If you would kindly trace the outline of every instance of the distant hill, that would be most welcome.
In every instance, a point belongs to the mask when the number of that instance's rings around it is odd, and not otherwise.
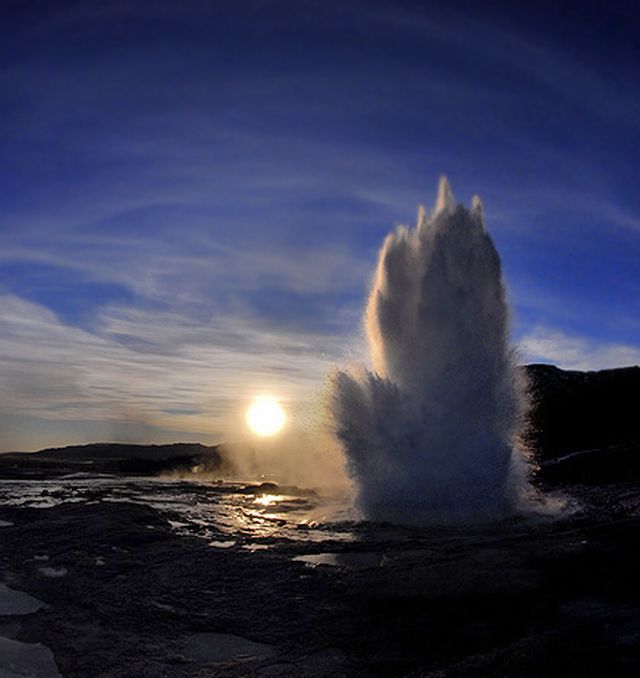
[[[563,370],[551,365],[534,364],[524,367],[529,381],[532,405],[528,437],[543,459],[579,450],[640,441],[640,370],[638,366],[587,372]]]
[[[219,446],[207,446],[197,443],[178,443],[167,445],[143,445],[108,443],[96,443],[92,444],[46,449],[33,453],[16,453],[0,455],[0,477],[33,477],[56,476],[79,472],[153,476],[168,472],[187,473],[196,468],[200,471],[221,471],[224,465]]]
[[[531,406],[525,440],[534,452],[538,461],[543,463],[543,476],[560,480],[602,482],[640,479],[640,370],[638,366],[587,372],[563,370],[551,365],[533,364],[524,367],[529,384]]]
[[[47,448],[33,454],[40,458],[67,460],[85,460],[90,459],[98,461],[113,459],[128,459],[165,460],[177,457],[190,457],[196,455],[210,454],[217,450],[217,446],[208,446],[198,443],[177,443],[162,445],[149,445],[114,443],[93,443],[91,444],[70,446],[59,448]]]

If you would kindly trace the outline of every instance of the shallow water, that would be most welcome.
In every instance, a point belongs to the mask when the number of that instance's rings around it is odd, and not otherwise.
[[[236,545],[250,549],[258,549],[262,543],[271,539],[309,542],[330,541],[353,541],[359,528],[351,513],[346,498],[293,487],[279,487],[273,483],[256,483],[211,481],[207,482],[143,478],[94,477],[83,475],[46,480],[0,480],[0,505],[35,508],[49,508],[65,503],[128,502],[150,506],[162,514],[176,532],[206,539],[215,548],[229,548]]]
[[[389,560],[456,556],[459,550],[490,544],[500,547],[505,541],[522,538],[555,523],[557,529],[570,531],[592,516],[605,521],[605,516],[621,513],[628,517],[640,513],[640,497],[636,487],[628,488],[622,485],[606,490],[571,488],[578,493],[565,502],[566,509],[546,516],[516,516],[493,523],[412,527],[357,521],[347,497],[306,489],[268,483],[214,480],[200,481],[154,478],[75,474],[67,477],[43,480],[0,480],[0,505],[44,509],[64,504],[132,503],[150,507],[159,512],[177,534],[200,538],[216,551],[277,552],[308,567],[329,566],[353,570],[386,567]],[[40,574],[49,577],[64,577],[65,573],[51,568],[49,562],[42,562]],[[150,523],[148,530],[159,529]],[[45,560],[41,554],[35,558]]]

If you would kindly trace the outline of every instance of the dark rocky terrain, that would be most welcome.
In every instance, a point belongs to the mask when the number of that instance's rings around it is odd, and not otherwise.
[[[382,559],[375,565],[363,558],[362,565],[328,566],[311,567],[291,559],[310,546],[275,541],[267,551],[210,548],[203,540],[176,535],[156,512],[140,505],[98,503],[91,506],[64,505],[49,509],[3,510],[2,517],[15,523],[3,531],[1,561],[5,582],[44,601],[48,606],[9,629],[23,642],[42,642],[53,651],[62,676],[305,676],[636,675],[640,660],[639,534],[637,508],[631,516],[620,497],[597,508],[598,518],[585,514],[566,521],[532,524],[508,524],[486,528],[417,530],[399,545],[389,527],[362,531],[360,541],[350,545],[325,543],[316,547],[350,555],[379,554]],[[228,634],[262,644],[266,652],[231,656],[209,662],[193,652],[193,638],[205,633]],[[48,565],[67,574],[54,578],[43,576],[39,554],[49,555]],[[623,500],[638,499],[636,491],[627,487]]]
[[[525,440],[534,452],[536,460],[542,465],[541,475],[557,481],[600,483],[614,481],[640,481],[640,366],[590,372],[568,371],[549,365],[529,365],[525,369],[530,388],[531,408]]]
[[[529,439],[540,464],[535,483],[565,507],[553,517],[513,518],[495,524],[414,529],[363,523],[345,524],[320,541],[305,537],[311,524],[290,525],[285,514],[247,514],[249,522],[266,519],[270,529],[241,528],[230,542],[229,531],[209,524],[207,540],[177,529],[171,507],[160,510],[113,493],[106,484],[97,484],[78,500],[71,490],[50,508],[0,505],[0,570],[4,584],[42,600],[48,607],[28,614],[0,616],[0,634],[27,643],[42,643],[52,651],[61,675],[70,677],[269,676],[515,676],[637,676],[640,668],[640,504],[638,416],[639,368],[582,374],[544,366],[528,366],[534,401]],[[172,446],[173,456],[159,448],[98,446],[30,454],[23,464],[33,475],[77,472],[91,449],[91,471],[132,473],[127,455],[157,472],[178,459],[185,468],[206,458],[213,467],[223,462],[214,448]],[[174,493],[188,487],[194,508],[211,500],[210,486],[176,482],[167,488]],[[244,500],[284,492],[275,485],[242,488]],[[20,462],[13,456],[2,459],[1,475],[20,478]]]
[[[637,443],[640,439],[640,366],[588,372],[568,371],[549,365],[534,364],[524,367],[530,386],[532,406],[528,436],[542,460],[553,458],[576,451]]]

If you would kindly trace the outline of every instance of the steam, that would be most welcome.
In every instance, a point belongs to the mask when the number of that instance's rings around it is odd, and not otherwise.
[[[509,344],[508,313],[499,257],[485,226],[480,198],[473,197],[471,209],[455,204],[448,180],[441,178],[435,211],[429,217],[421,207],[415,229],[402,226],[384,240],[365,314],[365,326],[374,372],[364,368],[337,372],[332,376],[330,407],[335,430],[346,455],[347,470],[355,484],[358,509],[369,519],[412,523],[493,518],[514,511],[528,487],[525,462],[515,446],[524,411],[524,391]]]
[[[270,438],[247,436],[242,441],[225,443],[219,449],[224,465],[212,471],[208,469],[195,469],[191,479],[202,480],[214,480],[224,477],[238,481],[251,482],[273,482],[279,485],[313,488],[325,494],[346,493],[350,485],[344,470],[344,457],[334,438],[328,432],[324,418],[318,421],[297,421],[292,417],[285,431]]]

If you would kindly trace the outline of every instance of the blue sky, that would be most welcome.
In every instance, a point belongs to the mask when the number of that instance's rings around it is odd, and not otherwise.
[[[102,439],[161,441],[188,439],[212,442],[238,434],[244,406],[256,392],[276,392],[302,421],[317,405],[325,373],[337,364],[361,356],[360,313],[382,238],[397,223],[414,223],[418,204],[433,204],[439,174],[448,175],[458,199],[467,203],[475,192],[482,197],[488,226],[501,255],[513,310],[513,335],[523,361],[549,361],[568,368],[590,369],[640,363],[640,200],[637,164],[640,147],[639,16],[632,3],[486,3],[281,1],[141,2],[5,2],[0,10],[0,321],[0,451]]]

